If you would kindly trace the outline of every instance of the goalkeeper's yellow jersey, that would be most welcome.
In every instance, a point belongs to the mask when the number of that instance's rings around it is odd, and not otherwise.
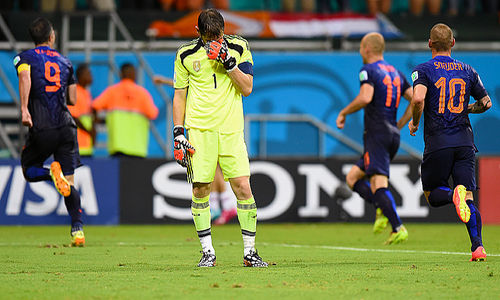
[[[178,50],[176,55],[174,75],[174,88],[179,89],[188,88],[187,95],[185,119],[185,127],[206,130],[212,130],[227,133],[242,131],[244,127],[242,96],[237,87],[233,84],[222,63],[209,59],[204,48],[202,39],[199,38],[181,46]],[[233,35],[225,35],[224,38],[228,45],[230,55],[235,57],[237,64],[248,62],[253,65],[252,56],[247,41],[241,37]]]

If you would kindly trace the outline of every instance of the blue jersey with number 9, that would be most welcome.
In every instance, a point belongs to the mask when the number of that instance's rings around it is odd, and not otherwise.
[[[30,130],[36,131],[48,129],[58,128],[69,125],[76,126],[67,107],[67,90],[68,86],[75,83],[73,68],[72,64],[68,59],[49,47],[45,46],[41,46],[23,52],[17,55],[14,59],[14,64],[18,74],[23,71],[30,71],[31,85],[29,97],[28,108],[33,122],[33,126]]]

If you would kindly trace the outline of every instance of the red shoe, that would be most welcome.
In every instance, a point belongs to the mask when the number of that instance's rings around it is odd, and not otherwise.
[[[235,208],[232,209],[223,211],[219,218],[218,218],[214,221],[214,225],[220,225],[228,223],[231,220],[237,216],[237,209]]]
[[[470,261],[486,261],[486,257],[487,255],[485,250],[483,246],[479,246],[473,253],[472,251],[472,259],[471,257]]]
[[[453,202],[456,208],[456,211],[459,217],[463,223],[468,223],[471,215],[470,210],[466,202],[466,188],[462,185],[457,185],[454,190],[453,197]]]

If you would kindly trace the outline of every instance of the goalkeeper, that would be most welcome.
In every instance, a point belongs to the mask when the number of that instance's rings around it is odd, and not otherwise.
[[[243,134],[244,126],[242,96],[247,96],[252,92],[253,80],[253,59],[246,40],[238,36],[224,35],[224,19],[216,9],[206,9],[199,14],[197,30],[200,37],[178,48],[175,62],[174,83],[175,92],[173,103],[174,139],[174,152],[177,163],[188,168],[188,181],[192,172],[192,196],[191,209],[195,225],[202,247],[202,255],[198,267],[215,267],[216,259],[211,237],[211,220],[209,204],[209,197],[216,168],[218,162],[223,172],[224,179],[229,181],[237,200],[237,213],[243,238],[244,252],[243,260],[245,265],[251,267],[267,267],[267,263],[260,258],[255,247],[256,221],[256,205],[251,191],[249,179],[249,161]],[[189,142],[186,137],[185,127],[189,134]]]

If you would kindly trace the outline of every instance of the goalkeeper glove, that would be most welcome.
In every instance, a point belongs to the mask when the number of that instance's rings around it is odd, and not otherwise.
[[[177,163],[186,168],[188,165],[189,156],[195,153],[195,149],[185,137],[185,131],[184,127],[178,125],[173,128],[174,142],[174,156]]]
[[[222,63],[227,72],[233,71],[236,67],[236,59],[230,55],[226,41],[222,37],[221,39],[207,42],[204,46],[208,56],[210,60],[211,59],[216,60]]]

